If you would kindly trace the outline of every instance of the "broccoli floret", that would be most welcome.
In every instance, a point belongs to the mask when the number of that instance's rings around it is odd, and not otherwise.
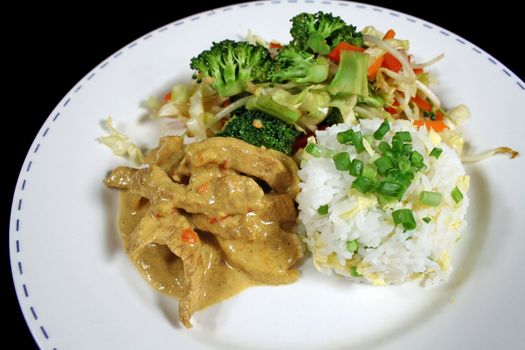
[[[291,46],[284,47],[276,58],[277,62],[274,69],[270,74],[271,80],[278,83],[290,81],[297,83],[319,83],[324,81],[328,77],[329,67],[328,61],[323,57],[316,58],[314,54],[299,50]]]
[[[352,25],[347,25],[347,26],[336,32],[332,39],[332,48],[337,46],[339,43],[344,42],[357,46],[361,47],[364,45],[364,41],[362,33],[357,31],[356,27]]]
[[[346,26],[346,23],[339,17],[321,12],[317,12],[316,14],[302,13],[292,18],[292,27],[290,32],[293,38],[292,44],[299,48],[308,49],[316,53],[320,53],[325,55],[329,53],[331,48],[329,43],[327,42],[334,33]]]
[[[294,127],[278,119],[256,110],[248,110],[244,108],[240,108],[235,111],[230,119],[225,125],[222,131],[217,134],[217,136],[232,137],[239,139],[256,146],[262,146],[276,150],[289,155],[292,153],[292,146],[295,140],[300,134]]]
[[[292,45],[303,50],[326,55],[341,41],[346,41],[355,45],[361,46],[363,42],[361,33],[356,32],[356,28],[347,24],[340,18],[329,13],[317,12],[316,14],[302,13],[292,18],[292,27],[290,32],[293,38]]]
[[[198,72],[198,78],[212,78],[212,87],[217,90],[220,95],[224,97],[232,96],[240,93],[244,91],[249,81],[260,82],[266,81],[268,72],[272,65],[271,59],[268,50],[261,46],[252,45],[246,42],[237,42],[230,40],[226,40],[219,42],[214,42],[211,48],[202,52],[191,60],[190,67]]]

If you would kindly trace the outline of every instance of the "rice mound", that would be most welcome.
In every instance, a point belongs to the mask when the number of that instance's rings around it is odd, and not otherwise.
[[[303,160],[299,173],[301,191],[297,198],[305,242],[312,253],[315,266],[320,271],[327,274],[335,273],[356,281],[375,285],[396,284],[420,278],[426,283],[436,283],[448,279],[451,271],[451,248],[460,237],[460,233],[466,225],[465,216],[469,201],[467,195],[469,179],[460,160],[455,151],[442,142],[438,134],[423,127],[418,130],[409,121],[399,120],[390,123],[390,130],[382,140],[390,143],[396,131],[410,131],[413,149],[423,156],[426,167],[415,175],[414,179],[401,200],[382,208],[374,194],[363,194],[351,188],[354,177],[347,172],[337,170],[332,158],[313,158]],[[352,159],[357,158],[368,164],[374,156],[367,151],[357,155],[354,146],[341,144],[336,140],[337,133],[352,129],[371,136],[378,128],[383,120],[377,119],[364,119],[356,126],[338,124],[316,133],[317,144],[324,146],[335,152],[347,151]],[[412,209],[417,225],[415,230],[404,230],[402,225],[394,225],[392,211],[404,208]],[[420,191],[442,192],[442,202],[437,208],[419,204]],[[465,197],[458,204],[452,199],[451,192],[457,185]],[[354,253],[347,249],[346,241],[358,240],[358,249]],[[434,147],[442,148],[442,152],[438,159],[429,155]],[[320,215],[317,208],[328,203],[328,214]],[[428,224],[422,218],[431,218]]]

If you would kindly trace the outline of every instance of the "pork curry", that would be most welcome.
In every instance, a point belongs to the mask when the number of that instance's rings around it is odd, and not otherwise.
[[[294,282],[300,275],[294,267],[303,254],[303,246],[294,231],[297,218],[294,200],[299,190],[296,164],[291,158],[277,151],[257,147],[233,138],[213,137],[198,143],[183,145],[181,137],[169,136],[161,139],[158,147],[149,152],[145,160],[147,167],[139,169],[120,167],[113,170],[104,181],[106,185],[120,190],[119,230],[126,252],[147,281],[160,292],[179,298],[179,317],[184,326],[191,327],[190,319],[194,312],[232,296],[250,286],[260,284],[282,284]]]

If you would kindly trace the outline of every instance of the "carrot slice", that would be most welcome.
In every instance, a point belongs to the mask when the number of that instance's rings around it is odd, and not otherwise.
[[[199,241],[199,238],[196,232],[190,228],[186,228],[188,229],[183,229],[181,238],[182,242],[187,243],[191,243],[189,244],[195,243]]]
[[[396,34],[394,30],[390,29],[386,32],[386,33],[383,38],[383,40],[387,40],[392,39],[394,38]]]
[[[399,112],[396,107],[397,107],[401,104],[396,100],[395,99],[391,106],[387,107],[385,107],[385,110],[391,114],[394,115],[394,114],[398,114]]]
[[[336,63],[339,63],[340,59],[340,55],[341,51],[353,51],[362,52],[366,49],[344,42],[340,42],[327,56],[329,59]]]
[[[198,187],[197,191],[200,195],[201,194],[207,191],[208,187],[208,184],[206,183],[204,183]]]
[[[416,96],[412,98],[411,101],[415,103],[418,107],[427,112],[432,112],[432,106],[429,102],[418,96]]]
[[[381,66],[383,62],[384,58],[384,56],[381,56],[377,58],[376,59],[373,63],[368,69],[368,71],[367,76],[369,80],[371,80],[375,78],[377,74],[378,70]]]
[[[382,67],[384,67],[397,73],[401,70],[402,66],[401,62],[391,54],[387,52],[384,56],[384,59],[382,63]]]
[[[385,110],[389,113],[393,115],[398,113],[397,109],[393,107],[389,106],[390,107],[385,107]]]
[[[442,121],[437,120],[435,121],[430,121],[426,122],[429,123],[431,127],[432,128],[437,132],[441,132],[447,128],[446,124]]]
[[[414,123],[413,124],[419,128],[420,127],[424,124],[427,129],[428,130],[432,129],[437,132],[441,132],[447,128],[446,124],[442,121],[438,120],[434,121],[429,120],[423,121],[425,120],[416,120],[412,122]]]

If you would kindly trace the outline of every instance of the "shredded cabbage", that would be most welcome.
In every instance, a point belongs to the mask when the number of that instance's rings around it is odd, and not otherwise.
[[[368,35],[376,37],[380,39],[381,39],[384,37],[384,33],[380,31],[373,26],[366,26],[361,31],[363,35]]]
[[[262,37],[255,34],[249,29],[246,35],[246,41],[251,44],[254,45],[259,45],[267,48],[270,46],[269,45]]]
[[[161,101],[156,98],[157,97],[151,96],[147,99],[146,104],[146,105],[151,112],[152,110],[152,115],[157,112],[162,105]]]
[[[225,107],[218,112],[217,112],[213,118],[214,123],[229,115],[237,109],[242,107],[247,104],[246,103],[250,97],[251,96],[248,96],[241,98],[238,100]]]
[[[150,112],[150,117],[154,119],[158,118],[173,117],[171,118],[184,117],[188,117],[189,99],[191,95],[192,91],[195,87],[189,84],[177,84],[172,87],[170,99],[163,104],[156,97],[149,97],[146,103]]]
[[[390,118],[390,114],[387,112],[381,109],[375,107],[364,105],[359,105],[354,108],[354,110],[360,117],[371,118],[369,119],[378,118],[385,119]]]
[[[170,102],[176,103],[179,104],[183,104],[188,103],[192,88],[190,85],[186,84],[177,84],[172,87]]]
[[[442,132],[441,131],[440,135],[443,141],[444,142],[456,151],[456,152],[460,157],[462,153],[464,145],[464,140],[461,134],[456,131],[450,131],[446,130]]]
[[[459,127],[470,118],[470,112],[468,108],[464,105],[459,105],[449,111],[448,117],[450,121],[454,124],[452,128],[456,128]]]
[[[202,140],[206,138],[206,124],[204,120],[205,116],[205,112],[203,102],[203,96],[202,87],[199,87],[189,99],[189,104],[190,104],[188,112],[190,117],[186,124],[188,129],[194,137],[198,140]]]
[[[298,109],[306,113],[304,117],[309,120],[316,125],[324,119],[327,115],[329,110],[330,96],[326,90],[327,89],[321,89],[317,90],[310,88],[311,89],[306,89],[297,96],[297,99],[300,104]]]
[[[110,148],[115,155],[128,158],[132,161],[137,165],[141,165],[144,163],[144,159],[143,154],[139,147],[134,143],[125,135],[120,132],[114,128],[112,118],[108,117],[105,123],[107,130],[111,133],[107,136],[99,137],[99,142],[100,142]]]
[[[345,123],[349,123],[355,125],[357,120],[354,109],[356,106],[358,98],[357,95],[354,95],[349,98],[343,99],[335,99],[330,102],[329,106],[338,108],[342,116]]]

